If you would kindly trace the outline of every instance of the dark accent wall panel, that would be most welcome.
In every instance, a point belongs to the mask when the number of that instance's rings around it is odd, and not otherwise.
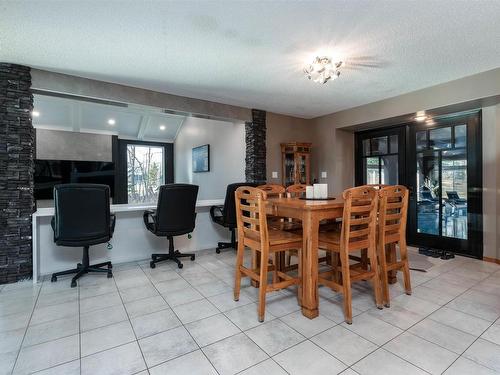
[[[0,284],[13,282],[32,277],[32,256],[31,215],[34,210],[33,185],[35,132],[32,123],[31,114],[33,107],[33,97],[31,91],[31,76],[29,67],[6,63],[0,63]]]
[[[246,165],[245,170],[246,182],[259,183],[265,183],[266,179],[266,112],[261,110],[252,109],[252,122],[245,122],[246,155],[245,161]]]

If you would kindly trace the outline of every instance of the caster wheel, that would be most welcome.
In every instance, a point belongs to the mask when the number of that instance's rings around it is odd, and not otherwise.
[[[110,271],[108,271],[107,276],[107,278],[112,278],[113,276],[112,272]]]
[[[216,253],[219,254],[220,254],[221,250],[218,248],[216,248]]]
[[[108,269],[112,269],[113,268],[112,264],[109,264],[108,267]]]
[[[154,269],[156,266],[156,265],[152,260],[150,263],[150,268]]]
[[[77,282],[74,280],[72,280],[71,283],[71,288],[75,288],[77,286]]]
[[[190,258],[191,261],[194,261],[195,259],[195,255],[192,255]]]
[[[183,268],[183,264],[181,263],[179,263],[178,266],[179,269],[182,269]]]
[[[57,282],[57,277],[56,276],[52,276],[51,281],[52,282]]]
[[[180,254],[180,251],[179,250],[175,250],[174,253],[176,254]]]

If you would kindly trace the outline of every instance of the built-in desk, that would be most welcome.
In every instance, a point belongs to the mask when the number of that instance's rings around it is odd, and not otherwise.
[[[94,245],[90,249],[90,255],[91,263],[100,263],[108,260],[117,263],[142,260],[150,257],[151,253],[167,252],[168,244],[166,238],[156,237],[145,228],[143,220],[143,211],[150,209],[156,209],[156,204],[146,205],[122,204],[110,205],[110,211],[116,215],[116,224],[114,234],[110,242],[113,246],[112,250],[107,250],[107,244]],[[40,276],[75,267],[77,263],[81,261],[82,251],[78,248],[68,248],[56,245],[53,241],[53,232],[50,222],[54,214],[54,207],[49,208],[39,208],[32,216],[33,266],[33,282],[37,283]],[[187,235],[175,237],[175,247],[181,251],[189,252],[216,247],[218,241],[228,241],[229,231],[219,225],[213,224],[209,214],[209,208],[214,205],[223,205],[224,199],[215,200],[198,200],[196,206],[197,215],[196,222],[196,227],[192,234],[192,239],[188,239]]]

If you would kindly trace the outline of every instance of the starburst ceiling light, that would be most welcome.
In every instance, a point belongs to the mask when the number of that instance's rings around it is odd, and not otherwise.
[[[307,78],[315,82],[323,84],[327,82],[331,79],[337,79],[340,75],[340,69],[344,64],[342,61],[332,62],[332,58],[325,56],[319,57],[319,56],[314,59],[312,64],[308,65],[304,68],[304,72]]]

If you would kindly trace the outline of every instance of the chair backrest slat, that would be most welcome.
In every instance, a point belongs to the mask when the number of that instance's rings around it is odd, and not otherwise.
[[[375,238],[378,198],[376,190],[369,186],[362,186],[345,190],[343,193],[344,203],[344,208],[342,224],[341,241],[341,246],[358,250],[360,242],[366,242],[367,246],[375,246]]]
[[[263,245],[268,243],[268,233],[266,213],[266,203],[267,195],[265,191],[258,188],[248,186],[238,187],[235,193],[236,215],[239,241],[245,244],[245,239],[247,238],[252,241],[260,241],[262,250],[263,249],[268,247]]]
[[[407,187],[400,185],[386,186],[378,191],[379,201],[379,240],[383,242],[385,241],[385,236],[390,235],[392,240],[396,237],[393,235],[397,234],[401,237],[406,235],[406,229],[408,205],[408,199],[409,193]]]

